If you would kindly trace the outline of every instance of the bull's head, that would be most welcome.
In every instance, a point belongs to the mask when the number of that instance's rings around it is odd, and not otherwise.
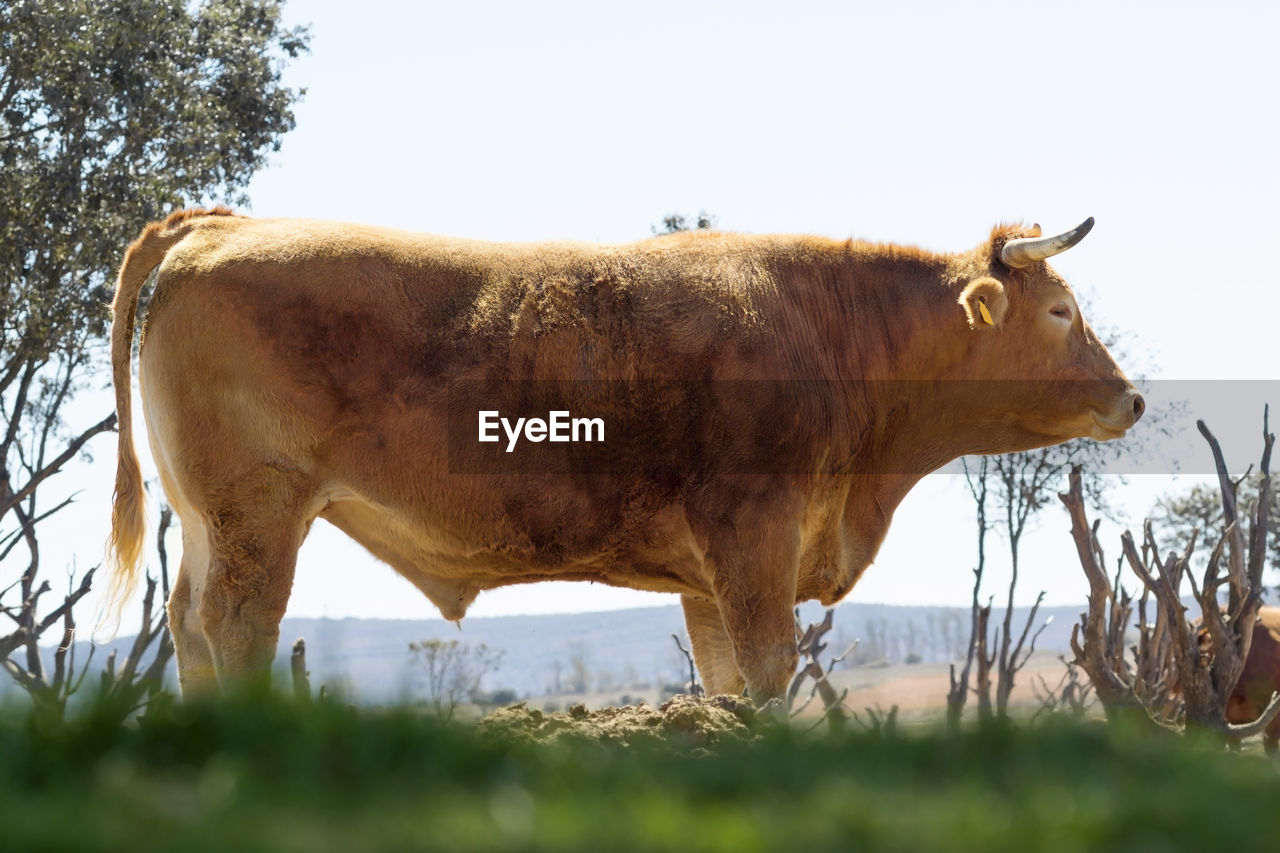
[[[969,328],[963,375],[999,385],[983,395],[993,404],[989,452],[1022,449],[1083,437],[1105,440],[1121,437],[1142,415],[1146,404],[1085,321],[1070,287],[1045,261],[1079,243],[1095,222],[1091,217],[1072,230],[1049,237],[1041,236],[1040,228],[1002,227],[994,230],[990,242],[969,257],[959,301]]]

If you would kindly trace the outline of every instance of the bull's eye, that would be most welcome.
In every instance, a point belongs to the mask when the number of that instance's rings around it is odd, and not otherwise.
[[[1054,316],[1069,321],[1072,319],[1072,313],[1070,308],[1064,303],[1058,303],[1051,308],[1049,313]]]

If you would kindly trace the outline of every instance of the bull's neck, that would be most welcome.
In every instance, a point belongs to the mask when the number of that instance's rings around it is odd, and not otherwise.
[[[888,252],[848,266],[848,292],[839,307],[847,331],[844,342],[833,344],[840,351],[841,378],[849,387],[851,411],[865,417],[853,467],[866,475],[886,476],[885,495],[898,493],[898,501],[919,478],[961,455],[959,438],[948,423],[963,400],[956,399],[961,387],[947,381],[968,343],[969,332],[943,257]]]
[[[844,375],[853,379],[887,381],[912,380],[939,375],[954,345],[945,339],[963,327],[961,310],[955,301],[954,288],[948,286],[945,259],[890,247],[879,251],[855,255],[844,261],[841,294],[834,307],[841,313],[843,332],[830,344],[839,351]]]
[[[899,499],[920,478],[963,453],[949,407],[962,389],[944,381],[966,349],[971,332],[956,301],[957,286],[951,258],[907,249],[851,243],[803,258],[803,263],[778,263],[778,280],[789,283],[780,292],[784,305],[777,315],[780,346],[789,349],[787,362],[800,372],[792,378],[818,380],[827,389],[825,422],[842,425],[848,434],[833,437],[848,457],[835,465],[864,477],[886,477],[882,493]]]
[[[957,436],[949,431],[952,412],[947,411],[950,383],[934,381],[949,375],[967,342],[968,330],[943,258],[909,251],[854,249],[831,271],[826,271],[828,301],[819,327],[826,333],[817,362],[822,377],[834,380],[830,422],[849,426],[845,473],[849,478],[841,518],[847,550],[819,593],[823,600],[837,600],[850,589],[878,551],[897,506],[922,477],[961,455]]]

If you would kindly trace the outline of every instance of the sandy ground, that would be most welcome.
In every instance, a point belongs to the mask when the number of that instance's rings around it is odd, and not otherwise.
[[[829,679],[837,691],[849,690],[844,701],[847,708],[866,720],[868,708],[878,713],[887,712],[896,704],[900,722],[926,724],[943,721],[950,683],[948,664],[900,664],[891,666],[863,666],[835,671]],[[1042,680],[1047,683],[1049,691],[1056,688],[1066,669],[1056,652],[1037,652],[1017,675],[1011,701],[1016,715],[1031,715],[1041,707],[1042,702],[1037,696],[1036,687],[1043,693]],[[528,707],[558,710],[580,705],[592,710],[609,708],[619,704],[620,689],[609,693],[578,695],[545,696],[528,700]],[[666,700],[651,691],[633,691],[628,694],[633,702],[641,700],[656,708]],[[823,710],[816,699],[802,711],[801,716],[815,716]],[[971,692],[965,712],[966,719],[976,714],[976,697]],[[796,699],[798,707],[808,698],[812,682],[807,682]],[[976,671],[970,678],[971,687],[976,679]]]
[[[859,714],[866,708],[886,711],[896,704],[903,719],[924,720],[935,716],[940,720],[944,714],[950,685],[949,665],[945,664],[917,664],[886,667],[862,667],[834,672],[829,679],[837,690],[849,690],[844,703]],[[1036,653],[1016,676],[1010,704],[1033,714],[1042,704],[1036,693],[1036,688],[1045,693],[1040,681],[1046,682],[1049,690],[1055,689],[1067,669],[1056,653]],[[974,706],[976,698],[971,692],[966,710]],[[976,681],[976,666],[970,677],[971,688]]]
[[[563,739],[586,740],[624,744],[645,742],[662,744],[677,749],[703,749],[728,740],[752,739],[762,726],[777,722],[776,711],[758,709],[746,697],[720,696],[705,699],[680,694],[663,702],[646,702],[617,707],[604,697],[558,698],[571,700],[552,712],[524,702],[494,712],[477,723],[478,730],[494,737],[525,742],[552,742]],[[892,667],[864,667],[836,672],[830,680],[838,691],[847,691],[844,704],[865,726],[897,706],[897,723],[907,727],[938,725],[944,718],[949,682],[948,665],[904,665]],[[1043,704],[1033,686],[1040,686],[1042,678],[1050,690],[1056,687],[1066,667],[1054,654],[1035,656],[1019,674],[1011,701],[1013,716],[1031,716]],[[818,723],[823,710],[818,701],[809,704],[792,724],[807,726],[807,719]],[[976,713],[971,703],[965,717],[972,720]],[[800,692],[797,702],[802,704],[809,691]]]

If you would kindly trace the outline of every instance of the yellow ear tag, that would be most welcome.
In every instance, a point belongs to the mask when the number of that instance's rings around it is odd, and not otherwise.
[[[982,318],[988,325],[994,325],[993,320],[984,302],[979,299],[978,304],[979,311]]]

